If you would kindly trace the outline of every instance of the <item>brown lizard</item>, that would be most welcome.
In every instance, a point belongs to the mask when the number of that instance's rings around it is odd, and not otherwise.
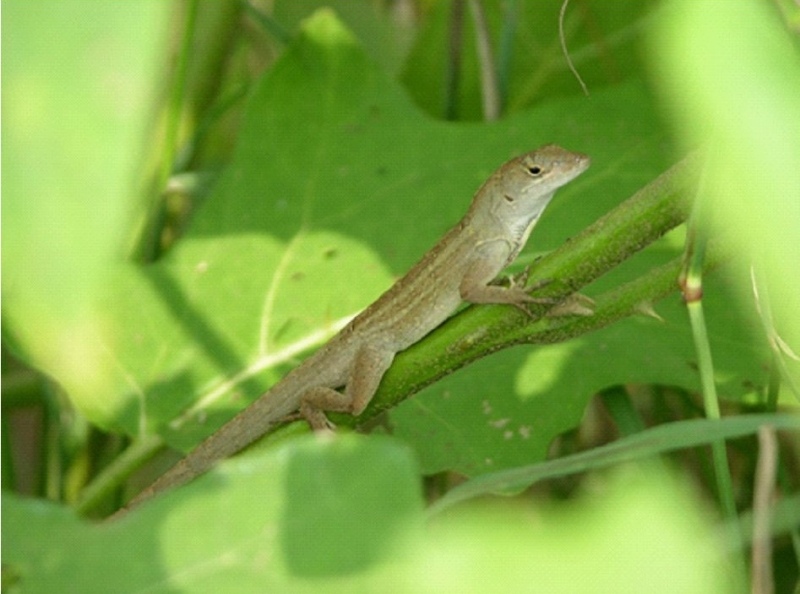
[[[331,427],[323,411],[346,412],[357,416],[366,408],[396,354],[419,341],[452,314],[462,302],[508,304],[524,308],[525,304],[538,301],[520,286],[501,287],[489,284],[519,254],[540,216],[558,188],[568,183],[588,168],[590,158],[551,144],[508,161],[492,174],[477,192],[466,215],[406,274],[319,350],[202,443],[129,503],[128,509],[164,490],[186,483],[206,471],[218,461],[239,451],[269,431],[299,409],[314,430]]]

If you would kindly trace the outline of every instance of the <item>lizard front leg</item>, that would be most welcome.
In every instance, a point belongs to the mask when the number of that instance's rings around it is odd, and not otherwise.
[[[510,249],[507,241],[501,239],[494,241],[486,241],[476,250],[474,259],[462,278],[459,288],[461,298],[468,302],[478,304],[506,304],[513,305],[529,313],[525,305],[532,303],[553,304],[552,300],[547,298],[541,299],[529,295],[529,290],[521,286],[527,279],[527,271],[523,275],[521,284],[516,278],[512,280],[511,286],[505,287],[490,284],[493,280],[498,271],[497,262],[506,262]]]
[[[326,418],[325,411],[344,412],[357,416],[364,410],[376,392],[381,379],[393,361],[394,353],[385,349],[364,345],[357,350],[347,378],[344,391],[340,392],[328,387],[314,387],[305,392],[300,402],[300,413],[314,430],[333,428],[333,424]]]

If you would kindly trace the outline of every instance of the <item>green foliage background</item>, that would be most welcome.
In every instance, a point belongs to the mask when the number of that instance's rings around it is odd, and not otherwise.
[[[471,19],[467,19],[457,122],[442,121],[449,2],[418,3],[420,29],[413,33],[370,2],[276,2],[269,22],[290,37],[284,48],[250,20],[248,42],[209,43],[244,17],[241,5],[187,4],[188,14],[160,1],[118,5],[19,1],[4,3],[3,262],[3,344],[21,359],[53,379],[76,409],[97,427],[133,437],[152,450],[165,444],[186,452],[275,382],[399,277],[462,215],[473,192],[496,166],[513,155],[551,141],[592,156],[591,170],[557,194],[515,269],[559,246],[657,176],[700,140],[697,129],[727,108],[701,99],[675,110],[695,89],[681,90],[671,69],[698,50],[672,43],[712,17],[678,1],[665,8],[649,2],[582,3],[567,19],[567,45],[592,94],[583,98],[564,61],[557,37],[558,2],[516,2],[511,36],[507,13],[486,2],[506,92],[504,118],[482,124]],[[345,435],[328,444],[292,435],[221,465],[219,470],[111,525],[90,526],[66,508],[4,495],[4,580],[23,591],[49,591],[61,582],[85,591],[303,591],[337,575],[333,589],[424,588],[477,592],[504,579],[512,591],[535,579],[550,592],[606,583],[618,590],[727,591],[742,577],[723,565],[702,509],[681,478],[657,465],[639,477],[617,471],[600,501],[553,512],[516,508],[455,514],[425,526],[419,476],[450,470],[471,477],[542,462],[555,437],[579,426],[593,394],[621,384],[664,385],[694,393],[700,386],[690,328],[678,292],[656,305],[660,319],[640,315],[563,344],[504,350],[438,382],[388,412],[392,438]],[[745,240],[762,246],[777,319],[766,331],[746,288],[747,249],[706,282],[704,296],[719,394],[734,406],[762,404],[776,335],[798,345],[792,242],[769,243],[800,223],[797,176],[758,186],[740,169],[710,168],[706,184],[723,194],[732,177],[745,176],[752,195],[763,188],[780,215]],[[145,265],[122,256],[152,220],[151,187],[160,176],[210,187],[164,255]],[[168,55],[162,39],[197,9],[183,112],[162,98],[154,115],[148,97]],[[591,296],[638,276],[682,253],[684,231],[676,230],[585,290]],[[768,42],[764,60],[780,59],[785,75],[771,91],[789,97],[799,84],[796,47]],[[766,8],[743,19],[768,39],[781,38],[781,23]],[[773,156],[790,172],[800,149],[790,133]],[[606,563],[587,562],[587,552],[602,549],[609,540],[629,544]],[[185,153],[175,153],[172,171],[158,173],[170,156],[170,117]],[[796,362],[778,351],[789,387],[798,375]],[[216,71],[214,105],[203,105],[202,88]],[[270,59],[254,68],[245,55],[249,43]],[[45,41],[50,30],[66,32],[58,51]],[[550,558],[553,564],[530,569],[523,558]],[[131,552],[110,565],[108,552],[117,547]],[[785,127],[797,126],[797,114],[785,111]],[[562,531],[546,517],[551,512],[568,525]],[[639,571],[661,558],[676,564]],[[452,570],[448,554],[472,569]],[[747,147],[751,136],[721,144]],[[758,125],[740,127],[758,138]],[[492,571],[477,574],[484,558]],[[699,435],[675,426],[677,435]],[[725,119],[712,132],[732,127]]]

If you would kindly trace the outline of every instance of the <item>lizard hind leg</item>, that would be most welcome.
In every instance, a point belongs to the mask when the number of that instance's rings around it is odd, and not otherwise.
[[[323,385],[306,390],[301,400],[300,412],[314,431],[336,428],[325,416],[325,411],[344,412],[357,416],[366,408],[376,391],[382,377],[391,364],[394,357],[394,352],[363,345],[356,353],[349,372],[343,393]]]

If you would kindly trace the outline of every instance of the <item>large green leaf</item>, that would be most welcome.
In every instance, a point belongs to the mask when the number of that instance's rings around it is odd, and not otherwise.
[[[797,232],[800,225],[800,176],[797,165],[800,160],[800,115],[797,98],[800,94],[800,53],[792,29],[783,25],[779,11],[768,2],[733,2],[721,13],[714,1],[665,3],[663,14],[649,39],[653,66],[653,78],[679,138],[685,146],[705,146],[706,162],[704,202],[713,216],[708,217],[715,234],[727,237],[754,268],[757,291],[750,282],[737,285],[742,299],[758,301],[763,323],[776,352],[774,363],[781,372],[782,386],[795,404],[800,400],[800,309],[800,277],[797,273],[800,252]],[[729,61],[733,52],[738,53],[745,59]],[[731,35],[715,35],[719,29],[730,31]]]
[[[183,490],[175,491],[112,523],[96,526],[80,519],[71,511],[44,501],[24,500],[3,494],[4,587],[15,580],[20,592],[53,592],[67,590],[77,592],[249,592],[286,590],[307,591],[319,580],[355,576],[355,582],[374,580],[376,571],[401,556],[410,538],[417,538],[423,519],[418,469],[408,448],[388,438],[368,439],[352,434],[329,442],[306,436],[277,449],[237,458]]]
[[[423,468],[428,473],[454,468],[470,476],[544,459],[552,438],[579,425],[589,400],[600,390],[625,383],[661,384],[699,390],[699,378],[692,338],[681,299],[677,294],[658,304],[659,320],[644,315],[626,319],[600,330],[562,344],[539,346],[520,346],[485,359],[446,378],[401,404],[392,413],[396,434],[418,444]],[[766,381],[766,372],[759,363],[764,357],[763,339],[746,320],[752,312],[741,312],[726,285],[718,280],[707,284],[705,298],[719,392],[723,398],[735,400],[749,396],[754,402]],[[643,254],[640,258],[654,264],[655,254]]]
[[[161,38],[169,4],[152,0],[121,5],[82,1],[4,2],[3,51],[3,170],[2,189],[3,341],[26,353],[29,360],[66,385],[76,384],[99,399],[106,386],[102,369],[94,363],[102,348],[94,335],[104,332],[94,310],[99,293],[103,291],[126,238],[125,229],[135,195],[143,133],[149,114],[154,66],[160,62]]]
[[[720,533],[710,528],[707,514],[691,494],[673,478],[657,472],[622,472],[596,491],[563,506],[540,509],[521,506],[475,509],[442,516],[425,528],[416,467],[407,449],[393,440],[346,435],[325,442],[307,436],[268,451],[254,452],[227,462],[182,490],[173,491],[111,524],[93,525],[50,503],[3,495],[4,590],[27,593],[69,591],[82,592],[227,592],[485,592],[500,583],[506,592],[528,592],[532,583],[543,585],[547,592],[573,592],[586,584],[599,591],[630,592],[731,592],[739,577],[723,565]]]
[[[352,35],[326,10],[306,21],[300,35],[262,79],[250,98],[234,158],[183,238],[167,256],[151,266],[120,265],[87,333],[96,338],[91,363],[97,382],[64,375],[46,358],[31,359],[63,383],[74,402],[96,423],[134,434],[160,433],[173,445],[186,451],[256,397],[408,269],[466,209],[470,196],[493,169],[512,155],[551,141],[592,155],[591,170],[559,193],[534,234],[521,262],[530,262],[536,250],[551,250],[652,179],[669,164],[665,139],[646,91],[637,83],[611,88],[585,98],[560,99],[494,124],[455,125],[432,121],[415,109],[401,89],[368,59]],[[417,447],[425,472],[448,467],[475,473],[541,458],[552,436],[576,424],[592,392],[617,382],[638,381],[697,386],[687,330],[677,300],[662,311],[667,323],[635,319],[573,343],[533,350],[517,349],[496,355],[430,388],[391,415],[395,431]],[[720,373],[730,379],[731,396],[741,395],[744,382],[757,386],[764,382],[744,333],[740,332],[734,308],[720,308],[721,324],[734,337],[718,360]],[[599,288],[651,268],[677,253],[680,238],[671,238],[648,250]]]

